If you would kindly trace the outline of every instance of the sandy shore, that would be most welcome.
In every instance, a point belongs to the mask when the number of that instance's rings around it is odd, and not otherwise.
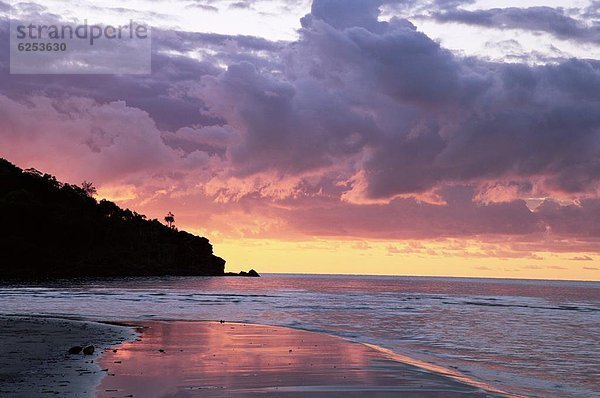
[[[402,396],[407,397],[482,397],[499,396],[483,389],[398,360],[384,351],[328,335],[286,328],[246,324],[210,322],[180,322],[152,321],[137,323],[130,328],[112,325],[53,319],[0,317],[0,396],[21,397],[156,397],[251,397],[255,396],[290,397]],[[67,355],[70,346],[92,344],[98,348],[93,356]],[[134,332],[136,327],[140,338]]]
[[[110,369],[108,377],[104,378],[98,388],[98,397],[217,397],[258,396],[285,397],[324,396],[331,397],[366,396],[443,397],[474,397],[497,396],[470,385],[398,361],[380,350],[328,335],[286,328],[246,324],[209,322],[156,322],[143,322],[141,340],[123,344],[115,351],[107,352],[101,359],[101,365]]]
[[[98,359],[105,348],[130,340],[134,340],[138,336],[129,328],[111,325],[70,320],[1,316],[0,321],[0,397],[26,398],[54,396],[61,397],[96,397],[96,387],[107,373],[100,366]],[[94,345],[96,349],[93,355],[68,355],[69,348],[77,345]]]

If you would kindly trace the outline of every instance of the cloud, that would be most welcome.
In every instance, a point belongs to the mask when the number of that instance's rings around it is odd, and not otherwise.
[[[234,130],[227,126],[209,126],[200,128],[186,127],[182,128],[174,132],[163,132],[162,137],[166,145],[172,148],[181,150],[187,154],[197,151],[201,151],[213,155],[219,155],[224,158],[227,148],[239,139],[237,134]]]
[[[430,12],[431,10],[442,11],[454,10],[462,6],[475,4],[477,0],[407,0],[400,2],[392,0],[385,0],[381,9],[393,15],[400,15],[407,18],[415,16],[420,16]]]
[[[176,203],[187,222],[263,236],[279,234],[394,239],[430,239],[469,238],[505,244],[529,256],[537,249],[600,252],[600,198],[600,61],[572,59],[541,66],[495,62],[456,55],[417,29],[410,21],[396,17],[383,21],[378,17],[389,1],[316,0],[304,19],[296,42],[275,42],[259,38],[161,30],[153,31],[153,73],[149,76],[9,76],[7,47],[1,47],[0,153],[23,166],[34,166],[77,180],[92,179],[106,186],[107,191],[152,211],[168,203]],[[0,25],[0,42],[8,43],[7,24]],[[446,10],[454,9],[458,2],[446,2]]]
[[[160,129],[175,130],[186,126],[214,124],[220,121],[203,115],[202,111],[205,106],[198,98],[187,95],[187,88],[202,76],[209,75],[217,75],[224,70],[218,64],[224,61],[237,62],[241,59],[258,62],[253,52],[277,50],[278,45],[260,38],[184,32],[153,29],[152,35],[152,74],[148,76],[114,75],[11,75],[9,69],[9,47],[4,45],[0,50],[0,76],[3,82],[0,92],[6,95],[21,98],[28,95],[43,94],[54,97],[65,96],[87,97],[102,102],[125,100],[128,105],[141,109],[149,113]],[[201,51],[216,52],[205,61],[190,58],[185,52]],[[0,39],[4,43],[9,43],[8,21],[4,21],[0,26]],[[244,57],[235,55],[239,53],[247,54]]]
[[[177,155],[174,151],[164,144],[159,131],[148,114],[136,108],[129,107],[122,101],[102,104],[86,98],[73,97],[58,99],[52,99],[42,96],[31,97],[26,101],[16,101],[4,96],[0,96],[0,144],[2,155],[16,162],[41,169],[45,169],[61,175],[69,175],[82,181],[92,174],[99,183],[119,179],[139,173],[147,174],[161,170],[171,164]]]
[[[371,247],[367,242],[363,241],[359,241],[355,243],[352,246],[353,249],[362,250],[368,250],[372,249],[372,245]]]
[[[591,19],[595,22],[598,22],[600,19],[600,1],[596,0],[591,0],[589,5],[588,7],[584,9],[583,16]]]
[[[589,256],[585,255],[583,256],[577,256],[570,258],[569,259],[569,260],[576,261],[593,261],[593,258]]]
[[[208,4],[204,1],[194,0],[186,7],[188,8],[195,9],[199,9],[204,11],[213,12],[219,12],[219,8],[216,7],[212,5]]]
[[[554,233],[564,236],[570,236],[591,237],[596,238],[600,237],[600,199],[586,199],[576,204],[562,205],[552,201],[545,201],[536,211],[545,220],[547,225]]]
[[[523,30],[549,33],[560,39],[581,41],[582,42],[597,43],[600,38],[600,25],[593,23],[590,27],[585,21],[576,19],[566,14],[565,10],[561,8],[543,7],[535,7],[523,8],[509,7],[470,11],[462,9],[454,9],[442,12],[431,12],[431,17],[439,22],[452,22],[498,29],[519,29]]]
[[[544,227],[539,218],[527,208],[524,202],[520,201],[509,203],[497,203],[486,205],[477,204],[472,201],[473,189],[454,187],[445,191],[441,196],[449,203],[445,205],[436,205],[417,202],[413,199],[396,199],[386,205],[324,204],[302,205],[289,212],[286,217],[294,225],[312,235],[352,236],[368,236],[376,238],[391,238],[406,239],[415,238],[428,239],[444,237],[461,237],[491,234],[522,235],[544,232]]]
[[[194,126],[231,126],[242,138],[226,148],[236,176],[274,171],[284,176],[343,166],[342,177],[353,175],[357,185],[364,187],[363,196],[377,199],[425,192],[447,182],[469,183],[474,181],[503,178],[537,178],[547,191],[584,192],[594,187],[598,179],[598,100],[600,89],[600,63],[587,60],[570,60],[542,67],[493,63],[457,57],[417,30],[407,20],[393,19],[386,23],[377,20],[379,2],[357,1],[342,7],[334,1],[315,1],[298,43],[283,45],[256,38],[160,31],[155,34],[153,75],[149,78],[36,76],[24,78],[11,76],[3,90],[6,94],[21,95],[42,90],[50,95],[89,96],[100,102],[125,99],[128,105],[147,111],[160,129],[173,131]],[[182,52],[206,46],[219,52],[200,62],[182,55],[166,55],[165,50]],[[227,71],[216,65],[227,61]]]
[[[380,12],[379,8],[384,4],[384,0],[314,0],[311,9],[311,13],[303,19],[303,26],[309,26],[313,19],[322,20],[337,29],[341,29],[359,27],[372,31],[379,31],[385,29],[386,24],[377,20],[377,18]]]
[[[229,124],[242,133],[243,138],[239,145],[230,148],[230,157],[236,175],[245,176],[260,172],[273,170],[283,175],[301,173],[331,166],[339,159],[358,154],[377,129],[371,117],[349,109],[346,98],[333,91],[320,90],[315,81],[308,80],[300,84],[295,85],[261,73],[252,64],[244,63],[229,66],[227,71],[218,77],[205,77],[196,94],[208,104],[215,117],[227,120]]]
[[[488,62],[455,56],[402,19],[379,23],[373,16],[369,25],[363,2],[358,2],[361,18],[357,21],[314,6],[319,12],[305,20],[301,40],[283,51],[284,64],[280,71],[265,70],[249,63],[232,64],[221,76],[204,78],[205,88],[197,92],[216,117],[227,120],[243,133],[243,141],[229,153],[240,172],[248,174],[274,170],[286,175],[321,169],[346,162],[356,171],[356,181],[361,180],[367,197],[377,199],[424,192],[448,182],[469,183],[482,180],[513,178],[520,179],[537,178],[548,192],[583,193],[597,186],[599,175],[598,153],[600,62],[588,60],[568,60],[559,64],[536,67]],[[337,3],[325,2],[334,9]],[[350,21],[360,26],[349,27]]]

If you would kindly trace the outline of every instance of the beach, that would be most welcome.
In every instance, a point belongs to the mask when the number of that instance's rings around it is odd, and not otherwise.
[[[53,367],[64,364],[66,351],[73,345],[93,344],[110,350],[103,356],[131,354],[132,359],[142,355],[142,364],[153,364],[183,350],[181,354],[197,352],[193,358],[177,355],[177,361],[201,372],[215,368],[224,371],[220,362],[194,364],[197,359],[208,354],[200,349],[220,350],[223,354],[213,352],[217,357],[254,358],[245,369],[228,365],[223,374],[238,374],[235,382],[248,381],[243,374],[259,369],[255,364],[276,363],[271,354],[257,351],[259,337],[231,334],[249,330],[251,324],[266,325],[282,332],[312,331],[330,343],[318,345],[306,358],[319,357],[323,348],[334,344],[346,347],[352,342],[364,360],[359,369],[368,369],[369,358],[385,359],[423,369],[432,374],[490,391],[497,389],[511,394],[532,397],[560,396],[567,398],[585,398],[598,395],[599,378],[592,370],[599,366],[598,331],[600,292],[596,283],[511,281],[432,278],[264,275],[260,278],[161,278],[97,279],[31,284],[5,284],[0,286],[1,319],[11,318],[13,323],[0,322],[0,348],[3,352],[0,391],[25,391],[23,385],[8,383],[6,379],[17,380],[15,373],[27,376],[20,363],[36,354],[38,363],[46,355],[40,347],[28,348],[26,341],[52,340],[50,354],[55,355]],[[91,376],[79,371],[75,380],[90,378],[99,382],[101,377],[121,379],[133,360],[114,356],[105,364],[94,359]],[[71,320],[90,322],[82,335],[65,339],[58,345],[55,334],[41,333],[40,326]],[[306,351],[294,349],[295,340],[301,342],[306,337],[283,339],[259,329],[255,334],[264,337],[261,347],[273,346],[287,355],[292,348],[292,359]],[[59,375],[49,379],[46,370],[33,368],[30,373],[41,377],[21,377],[27,383],[42,383],[46,380],[62,380]],[[187,325],[222,320],[227,322],[210,332],[199,327],[189,331]],[[67,358],[67,366],[88,366],[89,357]],[[203,380],[204,385],[234,385],[232,380]],[[273,370],[263,366],[257,379],[267,382]],[[169,348],[200,340],[197,347]],[[35,321],[36,325],[17,325],[15,319]],[[74,334],[84,326],[70,328]],[[104,389],[122,388],[111,384]],[[128,342],[135,345],[118,348]]]
[[[138,397],[261,396],[358,396],[362,395],[381,396],[440,397],[484,397],[500,395],[397,360],[377,349],[329,335],[281,327],[223,322],[150,321],[132,323],[128,326],[71,320],[22,317],[1,317],[0,336],[3,355],[0,364],[0,394],[13,397],[57,396]],[[93,344],[96,348],[94,355],[68,355],[70,346]]]
[[[14,316],[1,316],[0,321],[0,391],[0,396],[15,398],[25,398],[51,396],[70,397],[95,397],[95,386],[106,376],[98,361],[103,350],[126,341],[135,339],[137,335],[131,328],[92,322],[53,318]],[[84,346],[94,345],[95,349],[93,355],[71,355],[67,353],[70,348],[77,345]]]

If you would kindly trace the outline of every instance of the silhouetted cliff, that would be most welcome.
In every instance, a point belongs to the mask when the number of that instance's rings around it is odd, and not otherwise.
[[[32,279],[54,277],[194,275],[224,275],[225,260],[213,255],[212,247],[207,239],[167,227],[156,220],[146,220],[145,216],[120,208],[112,202],[104,200],[98,202],[82,188],[57,181],[53,176],[31,169],[25,171],[0,158],[0,277]]]

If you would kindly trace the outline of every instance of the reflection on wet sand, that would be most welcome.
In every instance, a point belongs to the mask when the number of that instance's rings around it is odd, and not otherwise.
[[[104,354],[100,364],[107,374],[97,389],[99,397],[186,397],[209,396],[304,396],[392,395],[427,397],[490,396],[481,390],[387,358],[377,350],[327,335],[286,328],[245,324],[209,322],[156,322],[141,323],[142,338],[137,341],[124,344]]]

